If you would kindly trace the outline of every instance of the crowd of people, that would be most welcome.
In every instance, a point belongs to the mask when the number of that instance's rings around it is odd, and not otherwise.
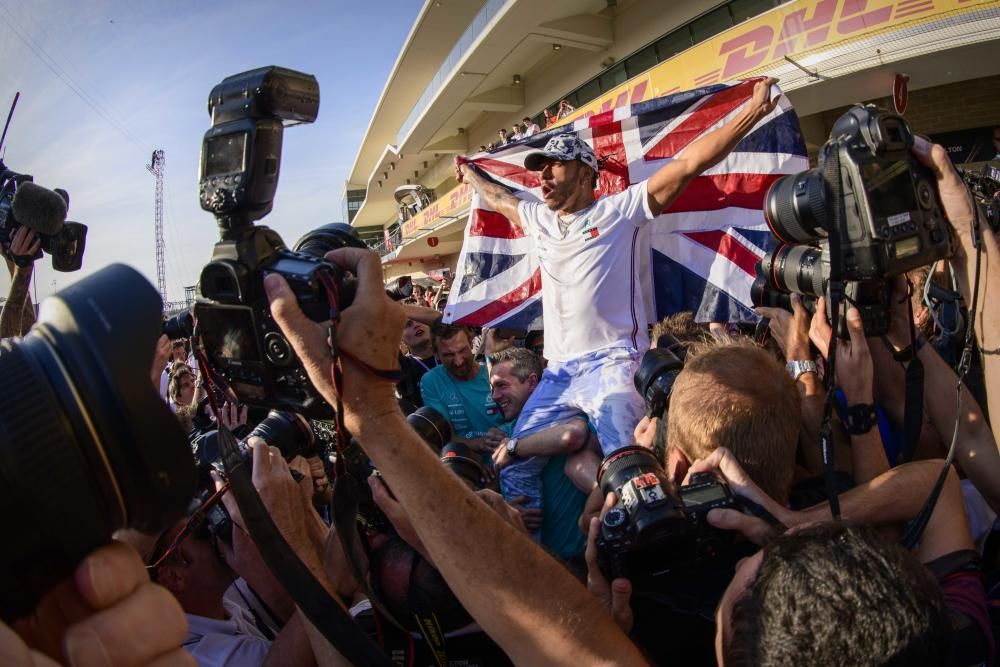
[[[184,425],[202,470],[202,509],[153,536],[125,530],[83,562],[72,580],[49,596],[32,617],[1,629],[2,664],[41,664],[44,655],[73,664],[347,665],[336,639],[321,631],[269,566],[216,467],[220,427],[248,440],[254,486],[282,537],[318,584],[397,665],[702,665],[980,665],[996,663],[995,623],[1000,620],[1000,549],[994,526],[1000,507],[1000,456],[994,415],[1000,414],[997,336],[1000,245],[941,147],[918,139],[912,152],[935,175],[941,204],[952,228],[956,251],[946,263],[893,279],[887,335],[867,338],[857,308],[845,309],[846,337],[834,335],[824,297],[810,311],[796,294],[791,309],[759,308],[768,336],[741,326],[712,327],[680,312],[647,328],[642,295],[636,292],[634,238],[700,174],[723,158],[774,105],[769,81],[761,81],[748,106],[651,177],[618,194],[593,200],[598,163],[592,149],[570,133],[556,137],[524,162],[541,177],[543,202],[523,202],[464,163],[456,171],[490,207],[537,237],[543,277],[543,330],[476,329],[442,322],[437,300],[420,290],[397,302],[386,294],[379,256],[358,248],[335,249],[326,258],[357,277],[356,295],[336,326],[338,360],[328,343],[329,325],[308,319],[280,274],[263,279],[272,314],[323,399],[342,408],[343,425],[377,472],[360,481],[373,504],[345,522],[334,517],[343,498],[332,465],[343,450],[292,457],[250,431],[260,416],[233,402],[210,415],[191,341],[160,339],[149,373],[153,385]],[[669,400],[655,408],[634,379],[649,350],[668,350],[684,362],[670,374]],[[730,501],[699,515],[689,482],[708,479],[725,488]],[[410,421],[414,415],[445,420],[451,434],[447,448],[428,446]],[[615,489],[607,485],[632,447],[649,453],[645,470]],[[921,421],[912,427],[909,381],[922,369]],[[948,303],[926,298],[928,281],[955,290]],[[919,540],[903,545],[902,535],[929,508]],[[230,519],[225,531],[205,516],[216,500]],[[969,364],[963,326],[977,345]],[[601,229],[595,236],[576,234],[583,224]],[[835,354],[834,378],[823,377]],[[621,541],[622,516],[631,532]]]
[[[509,131],[505,128],[500,128],[497,133],[498,137],[496,141],[480,145],[479,150],[483,152],[496,150],[508,144],[533,136],[541,131],[539,124],[526,115],[521,122],[513,125]],[[545,127],[547,128],[566,118],[574,112],[575,108],[564,98],[553,113],[547,108],[542,111],[545,118]]]

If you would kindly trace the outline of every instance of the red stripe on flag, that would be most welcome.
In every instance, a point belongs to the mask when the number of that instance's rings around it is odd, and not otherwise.
[[[646,161],[672,157],[685,147],[704,133],[706,129],[720,120],[751,97],[755,81],[748,81],[713,94],[685,120],[672,130],[658,143],[645,153]]]
[[[621,129],[621,122],[611,122],[593,128],[592,133],[593,147],[601,165],[598,182],[598,193],[602,196],[618,193],[630,186],[628,164]]]
[[[719,253],[751,276],[755,276],[755,265],[760,258],[752,251],[735,239],[730,234],[717,230],[700,232],[686,232],[685,235],[700,244]]]
[[[498,212],[475,208],[472,213],[472,220],[469,231],[469,236],[476,236],[509,239],[524,238],[523,229]]]
[[[512,181],[528,189],[532,189],[540,187],[541,183],[539,174],[528,170],[521,166],[506,162],[489,158],[482,158],[471,161],[491,175]]]
[[[588,120],[588,127],[593,128],[610,123],[614,121],[614,110],[610,110],[591,116]]]
[[[782,174],[754,174],[731,173],[696,177],[691,181],[665,212],[676,213],[694,211],[717,210],[733,206],[743,208],[762,209],[765,195],[771,184],[782,176]]]
[[[537,294],[541,288],[541,280],[540,269],[536,268],[531,277],[526,281],[501,297],[489,303],[478,310],[458,320],[457,323],[470,326],[483,326],[507,314],[522,304],[528,299]]]

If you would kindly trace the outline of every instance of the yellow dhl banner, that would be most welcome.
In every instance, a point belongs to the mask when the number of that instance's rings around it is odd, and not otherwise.
[[[801,0],[789,3],[738,25],[669,59],[580,108],[557,124],[561,125],[630,104],[680,91],[745,77],[756,71],[784,60],[784,56],[795,57],[836,45],[840,46],[896,28],[939,20],[943,14],[954,16],[1000,5],[996,0]]]
[[[461,184],[435,201],[412,218],[401,225],[402,239],[412,238],[418,231],[442,218],[452,218],[471,204],[472,188],[467,184]]]

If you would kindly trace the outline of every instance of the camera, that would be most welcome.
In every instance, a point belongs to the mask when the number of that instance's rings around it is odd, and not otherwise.
[[[1000,233],[1000,168],[985,163],[979,173],[959,168],[957,168],[963,180],[969,188],[974,198],[981,206],[984,219],[990,226],[995,233]]]
[[[843,290],[846,300],[860,309],[867,336],[883,335],[888,328],[889,278],[949,256],[952,252],[952,235],[937,198],[935,176],[912,155],[913,135],[905,120],[899,115],[882,111],[871,105],[855,105],[834,123],[830,140],[819,149],[819,167],[777,179],[765,195],[764,216],[773,235],[780,243],[757,264],[757,275],[761,282],[752,294],[755,306],[775,302],[768,292],[795,292],[816,297],[827,293],[834,263],[840,267],[839,281],[847,281]],[[835,248],[830,241],[831,231],[840,239]]]
[[[30,262],[43,258],[43,252],[52,256],[52,269],[62,272],[71,272],[81,269],[88,227],[80,222],[65,221],[70,196],[63,190],[50,190],[34,184],[32,176],[13,172],[0,159],[0,246],[8,255],[15,232],[23,225],[35,231],[40,241],[40,249]],[[25,265],[26,261],[11,258],[20,265]]]
[[[213,126],[204,135],[200,164],[199,195],[201,207],[215,215],[222,239],[215,245],[211,261],[202,270],[194,312],[200,342],[211,367],[225,379],[242,402],[252,406],[296,412],[311,418],[329,418],[334,414],[310,382],[303,367],[272,317],[262,283],[268,273],[283,275],[305,314],[318,323],[338,316],[337,309],[349,307],[353,295],[340,268],[316,257],[315,252],[289,250],[275,231],[252,223],[270,212],[277,186],[284,124],[314,122],[319,108],[319,88],[314,76],[272,66],[227,77],[211,91],[208,104]]]
[[[684,346],[671,334],[664,334],[657,343],[657,347],[647,350],[644,354],[633,378],[636,389],[643,398],[649,416],[664,416],[667,410],[671,391],[677,376],[683,368]]]
[[[265,418],[246,434],[238,444],[241,455],[248,465],[252,465],[252,453],[249,446],[249,438],[258,437],[265,441],[267,445],[279,449],[284,459],[289,461],[297,456],[309,457],[322,454],[325,447],[323,440],[317,437],[310,422],[299,414],[271,410]],[[217,430],[211,430],[197,437],[192,443],[192,449],[196,460],[203,469],[210,468],[215,470],[221,477],[226,475],[221,459]]]
[[[38,322],[24,338],[0,340],[0,460],[0,505],[8,525],[8,543],[0,552],[0,618],[7,622],[30,613],[49,588],[70,574],[84,556],[110,541],[112,533],[127,526],[149,534],[163,531],[184,515],[196,488],[196,472],[181,427],[150,382],[149,371],[160,330],[162,302],[155,288],[134,269],[115,263],[73,284],[42,303]]]
[[[191,310],[189,309],[163,321],[162,333],[168,336],[169,340],[188,339],[193,336],[194,326],[194,319]]]
[[[599,469],[598,482],[604,495],[612,491],[616,492],[617,502],[603,517],[596,545],[599,565],[608,579],[628,577],[639,590],[653,590],[661,577],[719,558],[736,546],[734,533],[713,528],[707,521],[707,513],[713,509],[733,509],[742,511],[742,506],[724,481],[709,473],[693,474],[688,485],[679,487],[675,494],[664,470],[652,452],[646,448],[633,446],[618,451],[606,458]]]
[[[465,444],[459,443],[449,443],[441,451],[441,461],[444,466],[461,479],[474,491],[486,488],[488,484],[486,473],[481,462],[481,457]]]

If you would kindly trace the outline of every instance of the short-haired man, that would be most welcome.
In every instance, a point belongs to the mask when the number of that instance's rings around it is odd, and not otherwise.
[[[504,421],[502,413],[492,398],[488,373],[484,365],[476,363],[472,349],[472,340],[469,330],[464,327],[452,327],[442,326],[432,330],[434,350],[439,358],[440,364],[423,375],[420,381],[421,394],[425,406],[435,409],[450,422],[453,432],[453,441],[465,444],[488,459],[505,435],[496,428]]]
[[[500,146],[504,145],[510,142],[506,128],[499,128],[498,133],[499,139],[497,143],[499,147]]]
[[[544,328],[546,332],[545,356],[549,363],[540,383],[520,416],[513,435],[520,438],[550,424],[564,422],[583,412],[595,429],[605,456],[631,443],[634,426],[644,415],[644,405],[632,382],[642,352],[650,346],[645,327],[651,319],[640,285],[642,257],[649,252],[648,222],[670,205],[696,176],[717,163],[778,103],[770,95],[771,78],[755,82],[750,102],[725,125],[699,138],[650,177],[619,193],[594,201],[599,165],[593,149],[572,133],[553,137],[541,152],[528,153],[524,167],[540,173],[543,204],[521,200],[504,187],[487,180],[469,164],[459,163],[457,179],[470,183],[488,207],[504,216],[534,239],[541,271]]]
[[[525,129],[523,135],[524,137],[528,137],[540,132],[540,128],[537,123],[533,122],[530,117],[524,117],[522,120],[522,124]]]
[[[407,354],[400,354],[400,361],[402,380],[397,384],[396,391],[402,411],[407,415],[424,405],[420,389],[420,383],[422,376],[438,365],[432,343],[430,325],[420,320],[407,319],[402,335],[401,342],[407,347]]]
[[[540,430],[520,440],[509,438],[504,440],[494,453],[494,460],[498,469],[505,498],[511,502],[520,496],[542,499],[542,525],[535,535],[545,547],[562,559],[580,555],[585,543],[582,533],[577,529],[577,521],[586,503],[586,493],[593,487],[600,458],[593,450],[584,449],[591,435],[584,420],[577,418],[566,423]],[[500,429],[509,434],[526,401],[537,386],[543,370],[540,357],[525,348],[510,347],[491,356],[490,378],[493,397],[507,421]],[[526,465],[512,466],[508,464],[520,459],[525,460]]]

